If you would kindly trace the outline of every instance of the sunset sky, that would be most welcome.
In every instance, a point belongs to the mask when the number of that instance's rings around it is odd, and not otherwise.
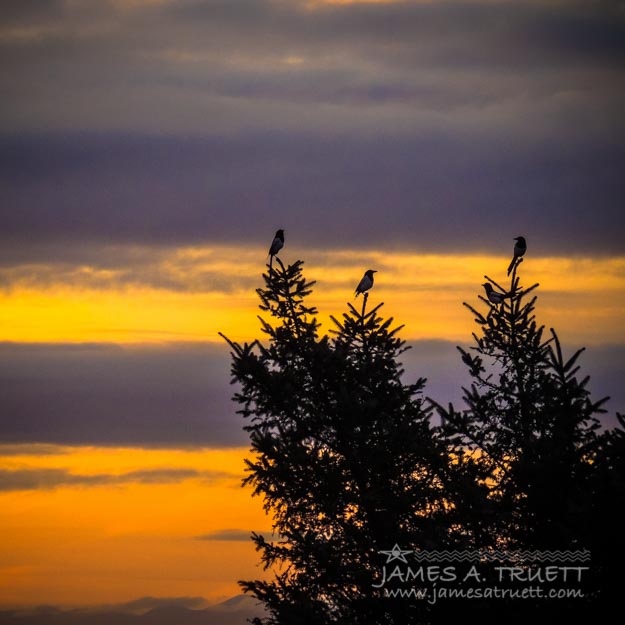
[[[428,376],[427,394],[441,402],[459,402],[465,372],[454,346],[470,343],[475,324],[462,302],[477,304],[485,274],[503,284],[515,237],[526,235],[529,249],[519,271],[524,286],[539,282],[538,322],[557,329],[567,353],[586,345],[582,365],[596,398],[610,394],[608,425],[625,406],[625,4],[620,0],[365,0],[32,0],[0,3],[0,400],[0,607],[113,605],[144,597],[201,597],[211,604],[239,593],[236,581],[263,574],[248,534],[272,529],[261,502],[240,486],[248,444],[231,397],[228,350],[218,332],[240,341],[260,337],[256,294],[275,229],[285,228],[284,263],[304,259],[307,278],[318,281],[312,296],[325,332],[343,311],[365,269],[378,269],[370,300],[405,327],[401,334],[414,348],[405,354],[407,377]]]

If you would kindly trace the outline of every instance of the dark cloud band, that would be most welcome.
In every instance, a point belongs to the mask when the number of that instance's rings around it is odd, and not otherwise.
[[[193,469],[166,468],[160,469],[140,470],[117,475],[113,474],[78,474],[62,469],[34,469],[0,470],[0,491],[52,489],[62,487],[86,487],[120,485],[132,483],[147,484],[159,484],[176,483],[189,479],[196,479],[211,480],[233,476],[221,472],[199,471]]]
[[[621,233],[625,225],[621,199],[625,194],[625,146],[616,144],[613,137],[581,136],[577,129],[562,130],[557,138],[498,137],[490,130],[480,137],[423,132],[416,136],[367,138],[361,137],[322,138],[304,134],[278,135],[250,135],[231,140],[97,136],[44,136],[0,142],[0,237],[3,257],[10,262],[50,255],[63,260],[90,246],[123,245],[261,244],[278,223],[310,247],[365,246],[379,250],[389,245],[415,251],[506,251],[511,237],[521,232],[543,245],[546,254],[622,253]]]
[[[11,453],[21,453],[15,445],[20,443],[183,448],[243,446],[248,444],[243,418],[235,413],[237,406],[230,400],[233,390],[230,383],[228,347],[214,344],[175,344],[164,347],[93,345],[40,345],[0,344],[0,439]],[[426,340],[413,342],[414,347],[403,355],[407,381],[423,376],[428,378],[427,395],[444,404],[450,401],[461,407],[462,387],[469,381],[454,344],[446,341]],[[596,399],[610,394],[606,424],[613,424],[615,411],[625,412],[625,400],[621,382],[625,373],[625,348],[594,346],[585,352],[581,365],[591,377],[590,387]],[[150,473],[125,476],[142,482],[184,476],[180,474]],[[47,474],[49,480],[75,479],[70,476]],[[83,480],[114,479],[85,476]]]
[[[266,237],[266,230],[295,226],[312,247],[352,245],[469,252],[478,248],[496,251],[497,241],[523,231],[534,239],[543,238],[554,253],[622,253],[624,140],[625,15],[619,2],[408,2],[310,6],[309,2],[258,0],[235,2],[181,1],[137,4],[122,10],[118,3],[49,2],[3,3],[0,36],[3,115],[0,124],[0,248],[9,256],[104,243],[175,245],[194,243],[248,243]]]
[[[0,344],[0,441],[6,443],[34,442],[76,445],[86,444],[149,447],[216,447],[246,445],[247,440],[242,430],[243,420],[235,413],[236,407],[230,401],[228,350],[220,345],[184,345],[164,347],[122,348],[105,344],[61,345],[36,345]]]

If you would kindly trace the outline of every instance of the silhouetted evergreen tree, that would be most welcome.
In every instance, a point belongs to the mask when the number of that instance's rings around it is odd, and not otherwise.
[[[258,290],[262,310],[273,318],[273,322],[260,318],[267,341],[241,345],[231,342],[233,379],[241,385],[235,398],[242,406],[255,457],[248,461],[249,475],[246,480],[262,498],[275,523],[275,537],[252,536],[266,566],[278,571],[274,580],[241,582],[242,587],[263,601],[271,615],[263,622],[295,625],[323,623],[368,624],[423,622],[417,619],[428,607],[425,601],[386,599],[382,588],[376,588],[384,558],[378,552],[399,546],[439,545],[444,542],[446,505],[442,485],[434,468],[445,454],[432,436],[429,411],[421,395],[425,379],[404,385],[398,358],[406,348],[391,320],[379,317],[380,304],[367,311],[367,296],[358,310],[351,303],[331,336],[320,336],[314,310],[305,303],[314,283],[304,280],[301,260],[285,268],[277,258],[274,268],[264,275],[265,287]]]
[[[616,479],[613,470],[623,466],[621,432],[600,433],[597,415],[604,412],[602,407],[607,398],[594,402],[587,387],[589,378],[580,376],[578,362],[582,348],[566,359],[555,330],[551,329],[548,338],[534,317],[537,284],[525,289],[521,288],[516,266],[508,290],[486,277],[497,291],[508,295],[500,304],[494,304],[484,297],[479,298],[487,307],[485,313],[466,303],[481,331],[473,334],[475,345],[469,350],[458,348],[473,380],[464,391],[465,410],[437,406],[442,422],[441,431],[450,443],[450,454],[458,459],[456,467],[457,480],[475,480],[473,488],[466,489],[454,500],[468,538],[476,546],[501,549],[570,550],[593,549],[605,518],[607,499],[622,491],[623,473]],[[592,554],[594,571],[585,589],[591,600],[563,602],[519,602],[506,608],[520,623],[530,615],[560,613],[566,609],[577,614],[593,605],[608,574],[598,574],[606,549],[595,550]],[[493,618],[497,622],[503,614],[499,611]]]
[[[594,586],[598,589],[597,601],[605,609],[612,609],[616,614],[622,607],[622,597],[625,584],[625,532],[622,512],[625,508],[625,419],[623,415],[616,414],[621,426],[603,431],[600,438],[600,443],[593,457],[593,462],[588,471],[586,505],[577,513],[582,517],[580,521],[587,529],[587,545],[592,555],[592,569]]]
[[[267,340],[241,344],[227,340],[232,350],[232,377],[241,389],[234,395],[246,420],[254,455],[247,463],[247,480],[274,520],[274,536],[252,535],[264,565],[275,573],[274,579],[241,582],[242,588],[264,602],[269,616],[255,621],[266,625],[389,624],[446,623],[457,618],[482,623],[526,623],[530,618],[542,622],[568,616],[592,616],[603,602],[615,602],[623,582],[621,555],[625,544],[621,520],[613,511],[624,504],[625,436],[622,429],[600,431],[598,418],[605,400],[593,401],[578,365],[583,349],[566,358],[554,329],[548,334],[535,320],[536,285],[523,289],[515,266],[508,292],[490,278],[489,283],[507,296],[498,305],[481,296],[485,311],[467,304],[479,327],[472,350],[459,349],[473,381],[464,391],[465,410],[428,403],[423,397],[424,379],[405,385],[399,359],[406,348],[391,320],[380,317],[381,303],[369,309],[367,295],[358,309],[350,304],[330,335],[320,335],[315,309],[306,304],[314,283],[304,279],[301,260],[285,268],[277,257],[258,291],[264,316],[259,319]],[[442,601],[433,606],[417,599],[385,596],[386,586],[380,587],[381,552],[396,545],[408,549],[480,548],[490,550],[590,550],[592,574],[587,578],[587,600],[555,601]],[[431,427],[431,405],[435,405],[441,418],[441,427]]]

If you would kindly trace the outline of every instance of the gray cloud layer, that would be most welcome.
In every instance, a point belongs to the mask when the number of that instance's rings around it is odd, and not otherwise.
[[[59,487],[101,486],[120,485],[131,483],[150,484],[176,483],[185,480],[194,478],[207,479],[219,479],[231,475],[220,472],[199,471],[192,469],[168,468],[132,471],[117,475],[111,474],[76,474],[64,469],[34,469],[0,470],[0,491],[51,489]]]
[[[202,535],[196,537],[197,540],[210,541],[223,541],[246,542],[250,541],[251,530],[237,529],[222,529]],[[271,534],[271,531],[265,533]]]
[[[229,358],[227,349],[221,346],[180,344],[167,347],[134,348],[97,345],[36,345],[0,344],[0,444],[39,443],[113,445],[148,447],[199,447],[247,445],[247,435],[241,430],[245,420],[234,412],[238,407],[229,400],[234,389],[229,383]],[[423,375],[428,378],[427,395],[444,404],[451,401],[461,408],[461,387],[469,381],[454,344],[446,341],[419,341],[402,356],[408,381]],[[596,400],[608,394],[612,397],[605,422],[613,425],[615,411],[625,412],[625,398],[622,381],[625,376],[625,346],[592,347],[581,358],[582,371],[591,375],[591,389]],[[52,473],[38,474],[4,476],[28,484],[46,483],[52,484],[116,479],[110,476],[76,476]],[[126,475],[136,481],[183,479],[185,475],[167,472]],[[573,347],[565,346],[565,353],[572,353]]]
[[[431,250],[502,249],[498,241],[522,232],[557,253],[622,253],[625,147],[622,111],[625,107],[625,16],[621,2],[457,2],[373,4],[308,8],[308,2],[260,0],[229,2],[181,0],[122,9],[120,3],[3,3],[0,33],[0,85],[4,94],[0,138],[0,235],[6,255],[35,255],[48,244],[69,254],[76,241],[177,243],[264,241],[278,223],[316,246],[395,245]]]
[[[32,442],[75,444],[132,445],[151,447],[245,445],[247,441],[241,429],[244,421],[235,413],[236,407],[230,401],[228,353],[226,348],[207,345],[158,348],[122,348],[104,345],[34,345],[0,344],[0,440],[7,443]]]
[[[127,603],[83,608],[65,609],[53,606],[41,606],[0,611],[0,621],[5,625],[100,625],[107,623],[122,625],[239,625],[263,614],[263,610],[252,597],[239,595],[218,604],[208,606],[208,602],[202,597],[143,597]]]

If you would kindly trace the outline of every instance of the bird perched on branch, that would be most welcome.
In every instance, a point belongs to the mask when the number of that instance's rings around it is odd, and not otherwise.
[[[488,300],[492,303],[497,305],[502,303],[505,299],[513,297],[513,292],[501,293],[494,290],[492,285],[488,281],[482,285],[485,289]]]
[[[365,292],[372,288],[374,282],[374,278],[373,274],[378,271],[369,269],[365,273],[363,277],[356,288],[355,293],[356,297],[360,294]]]
[[[272,266],[273,257],[283,248],[284,244],[284,229],[277,229],[276,233],[269,249],[268,255],[270,256],[270,269]]]
[[[520,236],[513,239],[516,241],[513,252],[513,257],[510,263],[507,271],[507,275],[510,275],[514,267],[519,261],[519,260],[525,253],[527,249],[526,239],[522,236]]]

